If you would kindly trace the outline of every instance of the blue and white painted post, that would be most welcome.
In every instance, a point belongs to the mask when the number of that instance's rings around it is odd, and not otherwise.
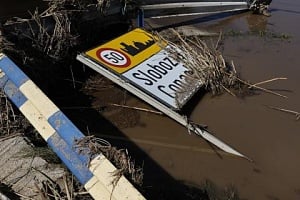
[[[112,174],[116,169],[110,161],[105,156],[101,154],[88,163],[89,158],[88,155],[80,155],[74,147],[75,139],[80,139],[85,136],[36,85],[24,74],[22,70],[5,55],[0,53],[0,88],[2,88],[7,96],[18,108],[41,135],[51,148],[91,195],[95,199],[146,199],[133,186],[126,178],[122,176],[115,187],[112,183],[114,179]]]

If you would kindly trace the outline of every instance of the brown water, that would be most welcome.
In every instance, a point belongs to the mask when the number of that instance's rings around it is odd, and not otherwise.
[[[139,138],[160,144],[150,144],[138,143],[154,160],[174,178],[197,184],[199,185],[206,178],[211,180],[219,186],[233,185],[237,188],[242,199],[300,199],[300,162],[299,158],[300,148],[300,121],[296,121],[294,115],[273,110],[265,106],[275,106],[300,112],[300,81],[299,77],[300,71],[300,29],[298,24],[300,19],[300,2],[289,0],[276,0],[271,5],[272,16],[268,18],[245,13],[219,20],[193,24],[205,30],[220,30],[224,33],[233,31],[236,35],[225,38],[223,54],[229,60],[233,60],[242,77],[254,83],[277,77],[287,77],[288,79],[267,84],[263,86],[287,96],[287,99],[258,91],[258,95],[250,96],[241,99],[233,97],[228,94],[216,97],[205,95],[197,104],[191,116],[194,121],[208,125],[210,131],[223,140],[254,160],[254,163],[228,155],[217,156],[208,144],[194,136],[188,135],[186,130],[172,121],[163,117],[148,115],[143,116],[142,120],[145,126],[122,130],[129,138]],[[275,38],[274,36],[247,35],[248,30],[272,32],[275,36],[285,34],[292,37],[288,40]],[[192,22],[198,22],[194,18]],[[241,31],[241,35],[237,33]]]
[[[226,59],[233,60],[237,69],[243,78],[254,83],[275,77],[287,77],[288,80],[275,82],[264,85],[266,87],[287,96],[287,99],[258,91],[256,95],[246,97],[242,99],[233,97],[227,94],[212,98],[209,94],[199,97],[190,118],[199,123],[208,125],[210,131],[223,140],[254,160],[253,164],[249,161],[220,152],[218,155],[212,147],[199,137],[187,133],[186,129],[170,119],[165,117],[148,113],[141,113],[138,125],[132,128],[126,128],[119,131],[116,137],[121,144],[127,145],[127,141],[131,141],[136,151],[131,153],[144,161],[145,171],[145,187],[146,193],[161,191],[162,195],[148,195],[163,198],[165,190],[176,191],[172,187],[173,180],[180,180],[195,185],[201,185],[205,179],[209,179],[222,188],[232,184],[238,189],[241,199],[265,199],[269,200],[282,199],[300,199],[300,162],[299,158],[300,148],[300,121],[296,121],[293,115],[270,109],[266,105],[284,108],[300,112],[300,90],[299,86],[300,62],[300,30],[298,24],[300,20],[300,2],[291,0],[276,0],[271,5],[272,16],[267,18],[246,13],[236,15],[217,20],[211,20],[204,22],[199,18],[193,20],[195,26],[209,30],[235,33],[242,31],[242,35],[226,36],[223,52]],[[250,29],[254,30],[271,32],[277,35],[285,34],[292,37],[288,40],[275,38],[271,36],[264,37],[246,34]],[[0,6],[0,16],[10,15],[15,12],[24,14],[23,9],[17,8],[16,3],[10,5],[11,12],[6,9],[8,4]],[[104,128],[100,123],[89,129],[99,134]],[[136,99],[132,104],[136,106],[146,106]],[[82,121],[89,119],[87,115],[81,114]],[[165,199],[181,199],[173,196]],[[156,23],[166,23],[162,20]],[[160,186],[164,189],[156,189]]]

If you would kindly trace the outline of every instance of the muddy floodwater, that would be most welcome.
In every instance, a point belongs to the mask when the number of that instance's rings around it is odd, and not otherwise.
[[[139,112],[138,121],[134,126],[125,128],[120,126],[116,132],[111,135],[101,132],[101,123],[89,128],[90,133],[105,136],[111,142],[128,148],[138,163],[143,163],[145,170],[144,188],[150,197],[152,192],[156,193],[153,198],[168,199],[167,193],[177,190],[171,187],[181,187],[175,182],[181,182],[199,188],[205,180],[209,180],[221,188],[232,186],[236,188],[241,199],[262,199],[271,200],[300,199],[300,120],[297,121],[295,115],[269,108],[271,106],[300,112],[300,30],[299,26],[300,16],[300,1],[290,0],[274,0],[270,7],[271,17],[254,15],[249,12],[234,15],[209,18],[200,17],[174,19],[172,23],[192,25],[209,32],[222,32],[225,38],[222,44],[222,51],[226,60],[233,61],[237,70],[243,79],[255,83],[278,77],[286,77],[288,80],[280,80],[262,85],[261,86],[286,96],[286,98],[255,90],[255,94],[249,95],[239,98],[226,94],[214,97],[210,94],[198,95],[192,100],[189,116],[195,122],[207,125],[209,131],[222,140],[253,160],[253,162],[224,153],[214,148],[201,138],[188,133],[186,129],[167,117],[148,113]],[[19,5],[19,0],[10,5],[2,2],[0,9],[0,17],[17,13],[23,13],[25,4]],[[132,97],[129,102],[132,106],[152,108]],[[154,24],[170,24],[170,19],[152,20]],[[82,121],[88,120],[87,116],[82,115]],[[97,96],[93,104],[97,105]],[[121,121],[127,119],[120,117]],[[178,199],[174,197],[169,199]],[[9,5],[9,9],[5,8]]]
[[[215,97],[206,94],[197,102],[194,110],[191,114],[191,118],[197,122],[208,125],[210,131],[214,133],[219,138],[231,145],[252,159],[253,163],[227,154],[218,156],[208,144],[192,135],[188,135],[186,130],[170,120],[163,117],[143,116],[145,126],[122,131],[130,137],[159,142],[161,145],[143,144],[138,144],[173,177],[193,183],[200,184],[203,179],[209,179],[218,185],[227,186],[231,184],[237,188],[242,199],[300,199],[300,162],[299,158],[300,148],[299,142],[300,138],[300,121],[296,121],[295,115],[273,110],[266,106],[273,106],[298,111],[300,111],[300,59],[299,55],[300,47],[300,30],[297,24],[300,19],[300,2],[289,0],[277,0],[272,3],[270,8],[272,16],[268,18],[245,13],[217,20],[204,20],[199,24],[196,19],[191,21],[196,26],[209,31],[217,30],[230,35],[225,38],[223,53],[227,60],[233,60],[237,69],[243,78],[254,83],[277,77],[285,77],[289,79],[262,85],[267,88],[289,97],[283,98],[262,92],[257,92],[257,95],[235,98],[228,94]],[[246,34],[250,31],[257,34]],[[286,35],[290,39],[283,39]]]

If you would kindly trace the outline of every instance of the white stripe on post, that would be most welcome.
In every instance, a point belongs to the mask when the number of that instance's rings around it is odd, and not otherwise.
[[[47,141],[55,132],[54,128],[52,127],[41,113],[28,99],[19,109],[23,114],[35,128],[38,131],[45,141]]]
[[[35,84],[32,80],[28,80],[23,84],[19,88],[22,93],[37,107],[47,120],[48,120],[48,118],[58,111],[60,110]]]
[[[107,189],[102,183],[101,180],[100,182],[96,176],[93,176],[84,186],[85,188],[94,199],[99,200],[109,200],[107,199],[115,200],[115,198],[113,198]]]
[[[100,154],[100,155],[93,159],[90,164],[90,168],[89,168],[92,172],[102,183],[109,191],[115,199],[123,200],[134,199],[139,200],[143,200],[145,199],[135,187],[123,176],[118,180],[116,185],[114,187],[113,183],[116,177],[113,173],[117,171],[117,169],[104,155]]]

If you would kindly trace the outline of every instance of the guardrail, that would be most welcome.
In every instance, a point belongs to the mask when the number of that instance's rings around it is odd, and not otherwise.
[[[60,110],[34,83],[12,60],[5,55],[0,53],[0,88],[2,88],[7,96],[16,106],[35,128],[40,134],[50,147],[85,188],[94,199],[113,199],[117,200],[122,199],[145,199],[141,193],[123,176],[121,177],[116,185],[111,184],[115,178],[111,175],[116,169],[114,166],[104,155],[100,154],[89,163],[89,156],[85,155],[79,154],[74,147],[74,140],[83,138],[84,134],[63,114]]]

